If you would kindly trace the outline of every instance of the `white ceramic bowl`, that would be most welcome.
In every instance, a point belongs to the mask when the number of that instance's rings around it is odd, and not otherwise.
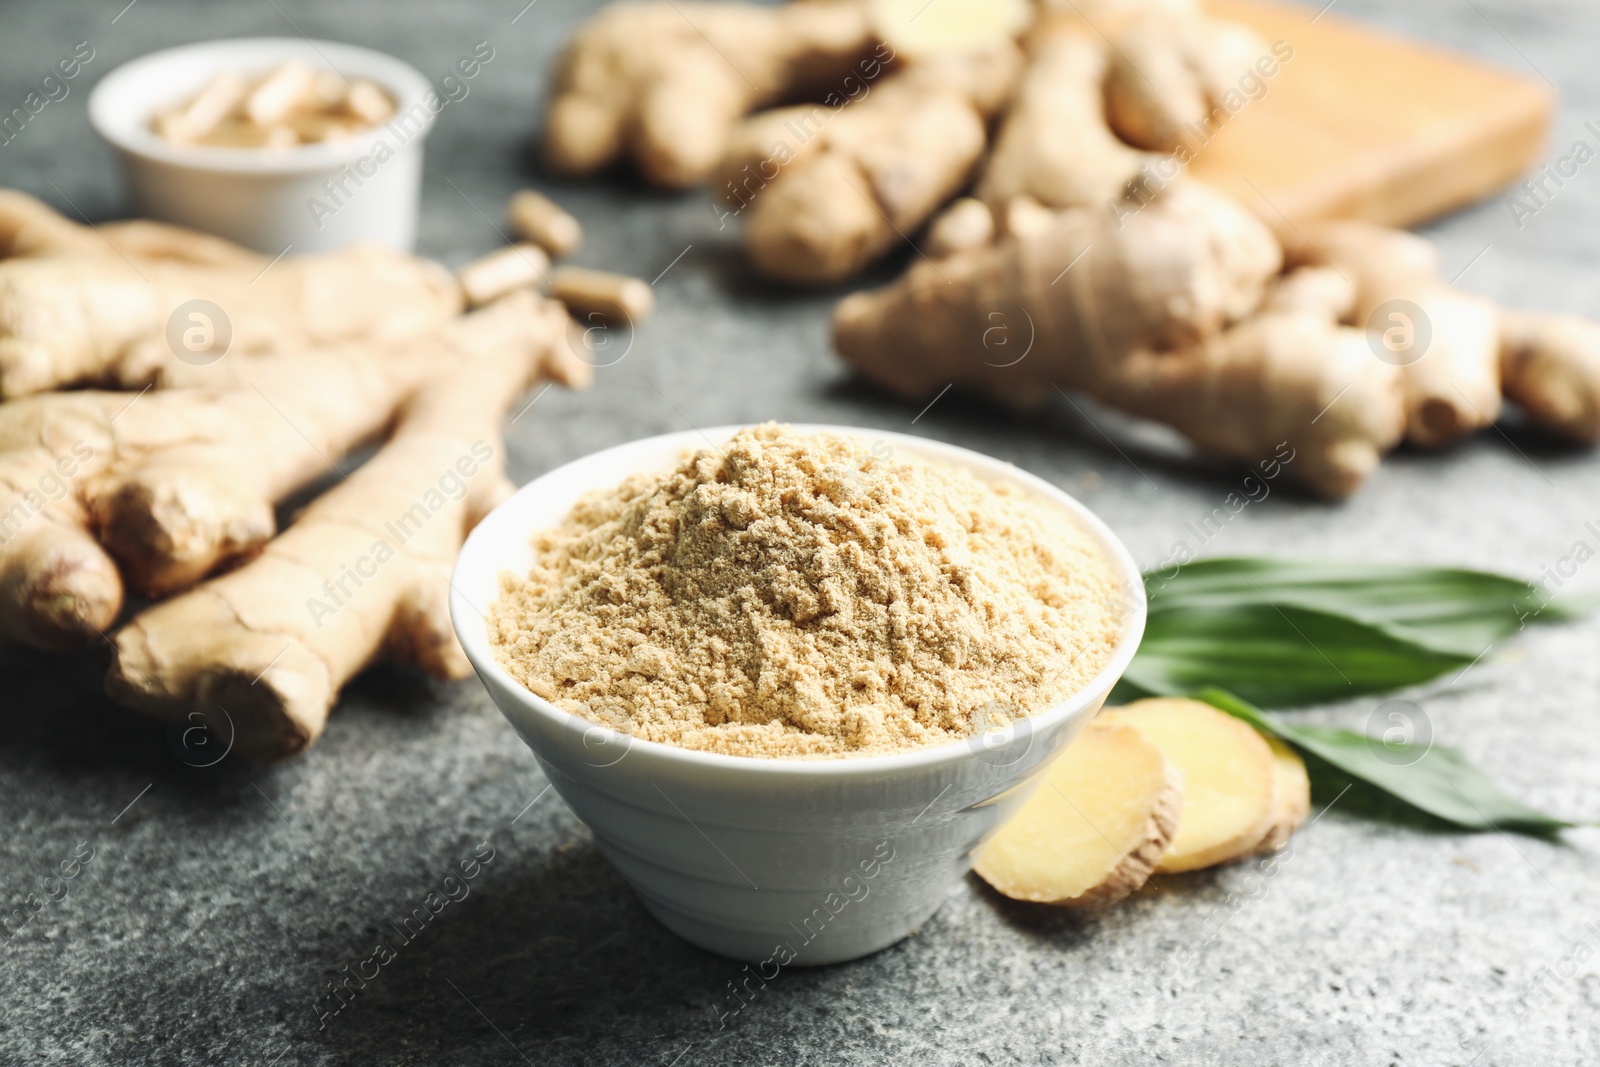
[[[1037,477],[975,452],[910,436],[836,426],[798,426],[802,432],[826,431],[968,469],[983,480],[1015,482],[1055,502],[1096,536],[1127,594],[1122,633],[1109,664],[1083,691],[1048,711],[965,742],[883,756],[813,760],[764,759],[699,752],[632,738],[567,714],[520,685],[494,658],[483,613],[498,595],[498,575],[528,569],[533,531],[560,523],[580,496],[637,472],[667,467],[687,451],[730,438],[739,426],[667,435],[611,448],[552,471],[524,487],[483,521],[466,541],[454,572],[451,610],[459,639],[493,699],[533,752],[556,790],[592,831],[599,846],[659,921],[686,939],[716,953],[759,964],[765,978],[771,965],[833,963],[872,953],[903,938],[929,919],[970,865],[970,852],[1026,799],[1047,762],[1094,716],[1135,653],[1146,622],[1139,568],[1115,535],[1080,503]]]
[[[118,153],[136,214],[203,230],[274,255],[291,246],[296,253],[330,250],[369,240],[408,251],[414,243],[425,140],[436,114],[425,101],[433,91],[427,79],[412,66],[382,53],[350,45],[294,38],[252,38],[211,41],[152,53],[116,68],[98,83],[88,100],[91,125]],[[221,71],[265,72],[290,59],[301,59],[322,70],[331,65],[350,79],[367,79],[386,89],[396,99],[396,119],[339,141],[301,146],[283,151],[173,145],[150,129],[156,112],[187,101]]]

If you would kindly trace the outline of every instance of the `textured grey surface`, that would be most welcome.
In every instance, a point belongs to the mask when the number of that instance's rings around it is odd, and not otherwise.
[[[358,681],[312,754],[287,768],[186,767],[159,728],[132,720],[99,697],[96,656],[61,659],[0,651],[0,694],[8,729],[0,741],[0,906],[10,912],[76,853],[94,855],[57,899],[0,946],[0,1063],[467,1064],[1087,1063],[1574,1064],[1600,1061],[1600,862],[1595,831],[1570,833],[1567,843],[1418,831],[1333,809],[1297,838],[1294,855],[1268,880],[1241,869],[1171,879],[1096,921],[1015,909],[969,880],[917,936],[866,961],[783,975],[720,1030],[737,966],[682,944],[644,914],[475,683],[443,687],[391,670]],[[1152,565],[1181,541],[1208,553],[1285,552],[1487,565],[1538,577],[1600,520],[1600,456],[1555,449],[1513,429],[1434,457],[1399,454],[1346,506],[1315,504],[1278,485],[1203,546],[1185,525],[1217,507],[1238,475],[1192,463],[1164,435],[1067,403],[1021,421],[947,396],[910,429],[1007,458],[1082,496]],[[11,3],[0,6],[0,102],[8,111],[73,43],[89,39],[97,55],[66,101],[50,105],[0,156],[0,179],[100,219],[118,212],[116,175],[82,113],[86,87],[120,62],[160,46],[221,35],[304,33],[367,44],[402,56],[436,78],[481,39],[497,50],[467,99],[447,110],[429,146],[423,250],[455,264],[500,243],[491,224],[510,189],[541,177],[528,151],[549,58],[591,4],[572,0],[521,0],[469,3],[260,1],[223,6],[163,0]],[[660,312],[588,395],[548,394],[516,427],[511,472],[522,481],[594,449],[657,431],[772,417],[907,429],[915,413],[853,385],[827,351],[829,295],[779,296],[748,280],[704,195],[664,196],[614,184],[557,190],[589,229],[582,262],[654,276],[688,248],[659,282]],[[1541,631],[1494,652],[1454,686],[1419,695],[1439,739],[1464,749],[1521,797],[1570,816],[1600,813],[1599,623]],[[1519,232],[1498,200],[1456,215],[1434,230],[1463,284],[1510,302],[1600,314],[1600,172],[1588,167]],[[1467,0],[1344,0],[1336,9],[1550,78],[1565,94],[1557,144],[1569,144],[1600,111],[1600,14],[1582,0],[1493,7]],[[375,941],[486,840],[495,852],[463,901],[452,903],[337,1016],[319,1018],[328,981],[371,955]],[[1371,702],[1324,713],[1359,728]]]

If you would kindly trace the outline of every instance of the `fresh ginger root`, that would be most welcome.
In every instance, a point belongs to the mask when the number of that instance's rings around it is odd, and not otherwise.
[[[739,119],[757,107],[837,89],[874,47],[864,7],[848,0],[768,7],[751,4],[649,0],[611,5],[587,24],[570,43],[559,65],[547,118],[544,149],[552,168],[569,175],[590,175],[627,156],[650,183],[685,189],[705,182],[721,161],[727,141]]]
[[[105,223],[93,228],[69,221],[38,200],[20,191],[0,188],[0,258],[120,254],[131,259],[169,260],[258,271],[268,262],[263,256],[223,239],[169,224],[139,219]]]
[[[1261,735],[1247,724],[1207,704],[1187,699],[1149,699],[1104,712],[1100,720],[1134,727],[1156,746],[1181,775],[1184,790],[1177,831],[1155,869],[1160,873],[1179,873],[1230,862],[1253,854],[1275,826],[1278,811],[1277,776],[1273,751]]]
[[[1187,124],[1205,124],[1217,104],[1264,54],[1270,58],[1269,47],[1245,26],[1210,18],[1187,4],[1156,5],[1144,3],[1042,15],[1026,37],[1028,64],[975,192],[998,215],[1014,197],[1029,197],[1050,208],[1103,207],[1124,199],[1158,157],[1154,152],[1178,149],[1187,137]]]
[[[982,201],[971,197],[964,197],[954,202],[931,223],[923,241],[923,250],[930,258],[939,259],[961,252],[988,245],[994,241],[997,230],[993,213]]]
[[[938,258],[979,245],[976,235],[986,229],[999,237],[1026,237],[1048,228],[1050,213],[1075,208],[1134,215],[1154,196],[1146,177],[1160,157],[1120,137],[1108,118],[1110,92],[1126,80],[1129,68],[1116,43],[1124,37],[1149,40],[1149,47],[1188,71],[1190,62],[1207,72],[1232,71],[1244,49],[1237,42],[1255,39],[1249,30],[1206,18],[1190,3],[1155,4],[1150,0],[1134,0],[1128,3],[1072,4],[1070,10],[1046,11],[1026,35],[1027,64],[975,186],[974,195],[991,213],[986,226],[970,200],[959,200],[933,221],[927,236],[927,255]],[[1137,97],[1123,87],[1121,110],[1130,122],[1160,123],[1156,111],[1167,104],[1172,93],[1145,84]],[[1188,28],[1182,36],[1156,34],[1150,27],[1176,22]],[[1138,143],[1154,148],[1172,147],[1146,138]],[[1189,86],[1202,102],[1210,100],[1204,91]]]
[[[1524,410],[1537,424],[1562,437],[1589,445],[1600,441],[1600,323],[1574,316],[1502,310],[1500,316],[1500,371],[1505,396]]]
[[[1277,453],[1301,481],[1326,497],[1341,498],[1352,494],[1401,438],[1405,424],[1402,377],[1396,368],[1374,358],[1363,331],[1338,325],[1340,310],[1349,304],[1349,287],[1332,271],[1305,269],[1289,275],[1260,312],[1198,345],[1169,352],[1135,351],[1089,388],[1095,396],[1130,413],[1168,424],[1209,453],[1248,464]]]
[[[982,170],[976,194],[998,218],[1013,198],[1028,196],[1051,209],[1105,205],[1124,196],[1154,156],[1120,140],[1107,119],[1108,93],[1117,93],[1116,115],[1131,129],[1208,118],[1217,101],[1267,49],[1252,32],[1205,16],[1188,0],[1082,0],[1032,11],[1022,0],[842,0],[772,7],[743,4],[619,3],[607,8],[579,32],[566,53],[547,120],[547,152],[557,170],[586,175],[630,153],[649,182],[678,189],[715,176],[716,195],[746,219],[743,247],[761,274],[792,285],[833,284],[856,273],[914,234]],[[1131,82],[1131,68],[1111,60],[1122,37],[1160,63],[1159,85]],[[740,122],[742,115],[786,99],[819,101],[760,112]],[[1028,39],[1027,75],[1019,80],[1018,35]],[[992,155],[985,167],[989,128],[1003,114]],[[970,240],[975,212],[963,207],[969,225],[957,235]],[[935,237],[929,256],[954,250]]]
[[[1002,123],[976,189],[976,196],[998,214],[1014,197],[1030,197],[1048,207],[1060,209],[1082,206],[1099,208],[1123,197],[1144,166],[1155,158],[1120,141],[1108,126],[1101,92],[1107,76],[1109,50],[1101,40],[1073,21],[1058,19],[1037,27],[1029,38],[1027,66],[1016,95]]]
[[[1253,78],[1259,83],[1257,63],[1274,70],[1277,61],[1269,44],[1248,27],[1195,12],[1146,13],[1117,34],[1105,85],[1106,111],[1111,128],[1128,144],[1151,151],[1169,151],[1203,142],[1208,137],[1207,123],[1219,109],[1225,117],[1243,106],[1245,97],[1240,81]]]
[[[116,701],[157,717],[178,718],[197,713],[242,756],[259,761],[292,758],[316,740],[344,683],[379,655],[414,663],[439,678],[464,678],[471,670],[454,636],[448,612],[449,579],[456,552],[473,525],[511,491],[503,473],[499,421],[530,379],[563,360],[566,316],[560,305],[520,292],[504,303],[520,303],[518,334],[475,353],[468,366],[452,366],[414,391],[391,438],[375,457],[319,499],[248,564],[136,615],[115,637],[116,657],[106,685]]]
[[[785,108],[761,115],[734,135],[723,167],[722,198],[747,216],[743,237],[747,258],[763,275],[795,285],[830,284],[852,276],[915,231],[968,183],[987,146],[986,122],[1009,98],[1021,56],[1008,38],[983,48],[936,55],[887,75],[858,102],[835,112],[823,106]]]
[[[256,551],[274,532],[273,505],[320,476],[342,455],[385,432],[399,406],[421,381],[451,366],[469,372],[498,348],[540,344],[540,373],[570,385],[585,385],[590,369],[562,347],[545,344],[566,326],[555,306],[524,293],[450,324],[429,337],[391,346],[369,342],[185,369],[184,387],[147,394],[72,392],[27,397],[0,406],[0,638],[47,648],[81,647],[112,625],[123,602],[123,581],[144,595],[159,596],[186,587],[218,567]]]
[[[203,352],[226,328],[232,335],[226,351],[253,354],[356,339],[397,340],[424,334],[460,313],[462,298],[456,282],[440,268],[420,259],[374,247],[273,261],[208,237],[152,223],[111,224],[97,231],[66,221],[22,193],[0,195],[0,246],[15,254],[0,261],[0,397],[17,397],[78,384],[99,384],[137,388],[159,376],[162,368],[174,364],[190,330],[211,331],[195,349]],[[212,315],[172,318],[183,304],[205,299],[221,309],[227,324],[211,321]]]
[[[1000,893],[1015,899],[1076,908],[1096,908],[1115,903],[1142,887],[1179,831],[1184,792],[1183,779],[1159,748],[1133,726],[1093,721],[1042,774],[1043,781],[1023,805],[975,855],[973,870]]]
[[[1344,321],[1367,330],[1374,353],[1400,367],[1407,409],[1406,437],[1420,447],[1437,448],[1493,423],[1501,413],[1503,397],[1518,405],[1536,425],[1562,438],[1586,444],[1600,443],[1600,323],[1574,316],[1498,308],[1485,299],[1457,289],[1440,277],[1438,255],[1431,243],[1415,235],[1362,222],[1344,221],[1307,226],[1303,237],[1286,251],[1291,263],[1328,263],[1353,281],[1359,296]]]
[[[1089,389],[1129,352],[1171,350],[1197,343],[1255,310],[1282,262],[1277,242],[1261,222],[1227,197],[1198,184],[1174,185],[1163,198],[1119,223],[1107,213],[1085,210],[1064,212],[1049,230],[914,266],[903,278],[885,289],[853,294],[837,305],[834,322],[834,343],[843,357],[867,377],[908,398],[926,397],[954,382],[1015,398],[1048,394],[1052,387]]]
[[[1502,310],[1441,280],[1434,247],[1415,235],[1355,221],[1311,224],[1287,251],[1235,202],[1181,179],[1154,193],[1134,191],[1115,213],[1078,208],[1053,213],[1034,194],[1058,187],[1037,179],[998,188],[991,205],[970,198],[959,201],[930,227],[939,261],[918,264],[887,289],[848,296],[836,309],[833,335],[840,354],[866,377],[920,404],[950,384],[973,386],[1007,402],[1032,403],[1055,389],[1080,389],[1126,412],[1166,423],[1212,454],[1248,462],[1291,449],[1294,474],[1325,497],[1349,496],[1402,439],[1435,448],[1496,421],[1503,394],[1552,433],[1584,443],[1600,442],[1600,325],[1577,317]],[[1002,172],[997,151],[979,187]],[[1024,90],[1012,117],[1023,122],[1028,97]],[[1281,258],[1296,270],[1273,280]]]
[[[1409,233],[1362,222],[1342,221],[1307,227],[1304,241],[1288,251],[1292,262],[1330,265],[1355,282],[1357,298],[1349,320],[1377,336],[1384,360],[1401,367],[1406,400],[1408,440],[1420,447],[1442,447],[1495,422],[1501,411],[1499,320],[1496,309],[1487,301],[1452,287],[1439,276],[1437,252],[1428,241]]]
[[[1170,424],[1207,450],[1249,463],[1289,446],[1296,475],[1327,496],[1349,495],[1398,441],[1403,425],[1399,371],[1373,357],[1362,332],[1336,325],[1354,296],[1333,272],[1311,272],[1273,284],[1280,260],[1277,242],[1259,221],[1231,200],[1202,186],[1176,184],[1150,206],[1120,221],[1086,210],[1064,212],[1049,230],[916,267],[889,289],[849,296],[835,311],[835,342],[842,356],[866,376],[907,398],[922,400],[953,382],[979,387],[1005,400],[1028,400],[1052,389],[1081,389],[1116,407]]]

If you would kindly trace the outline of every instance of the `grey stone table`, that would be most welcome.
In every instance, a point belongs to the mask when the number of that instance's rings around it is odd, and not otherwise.
[[[99,696],[99,657],[0,652],[0,909],[11,911],[67,862],[69,891],[0,943],[0,1061],[9,1064],[762,1064],[795,1063],[1571,1064],[1600,1062],[1600,836],[1576,831],[1564,843],[1416,830],[1334,807],[1298,838],[1292,858],[1267,882],[1239,869],[1172,879],[1097,920],[1018,910],[969,879],[914,938],[856,964],[787,972],[720,1029],[737,966],[684,944],[647,917],[475,682],[440,686],[399,671],[375,670],[352,686],[317,749],[288,767],[185,766],[160,728],[130,718]],[[779,295],[751,281],[704,195],[666,196],[615,183],[566,189],[541,174],[530,150],[549,62],[591,0],[183,3],[178,0],[9,0],[0,7],[0,104],[7,112],[80,40],[96,50],[83,78],[0,152],[0,180],[101,219],[119,212],[117,179],[82,110],[87,85],[121,62],[161,46],[218,36],[302,33],[370,45],[405,58],[436,78],[483,40],[496,55],[430,140],[421,247],[455,265],[502,242],[491,223],[511,189],[530,182],[555,188],[588,228],[581,262],[658,278],[659,313],[586,395],[551,391],[517,426],[510,443],[511,474],[523,481],[592,450],[658,431],[768,419],[827,421],[911,431],[1002,456],[1082,496],[1148,564],[1183,542],[1204,553],[1290,552],[1491,566],[1536,577],[1570,551],[1600,514],[1600,456],[1554,448],[1511,427],[1440,456],[1396,455],[1348,505],[1321,505],[1280,486],[1201,544],[1192,526],[1238,484],[1237,472],[1196,464],[1168,437],[1083,404],[1016,419],[948,396],[922,417],[855,384],[829,354],[826,322],[835,294]],[[1418,695],[1435,731],[1532,803],[1569,815],[1600,814],[1600,621],[1534,632],[1497,650],[1455,684]],[[1600,112],[1600,13],[1586,0],[1545,0],[1493,7],[1488,0],[1342,1],[1337,10],[1549,78],[1564,94],[1556,144],[1569,145]],[[1434,228],[1452,274],[1503,301],[1600,314],[1600,173],[1588,168],[1520,230],[1498,200],[1458,214]],[[462,860],[492,853],[465,899],[450,904],[336,1015],[326,994]],[[1316,713],[1360,728],[1372,702]]]

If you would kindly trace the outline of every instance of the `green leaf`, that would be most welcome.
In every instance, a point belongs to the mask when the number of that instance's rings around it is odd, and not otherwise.
[[[1508,830],[1545,835],[1576,825],[1539,812],[1510,796],[1458,751],[1441,745],[1419,746],[1380,740],[1350,731],[1292,725],[1220,689],[1209,689],[1196,693],[1196,697],[1321,760],[1354,779],[1364,782],[1417,810],[1461,828],[1471,830]]]
[[[1170,611],[1205,612],[1266,603],[1297,606],[1341,615],[1380,626],[1401,637],[1436,648],[1476,657],[1500,638],[1532,622],[1571,618],[1576,606],[1556,601],[1525,581],[1482,571],[1379,563],[1237,558],[1221,558],[1190,562],[1171,577],[1153,571],[1144,576],[1152,616]]]
[[[1476,654],[1430,647],[1386,627],[1330,611],[1292,604],[1226,602],[1220,595],[1216,604],[1187,604],[1151,611],[1140,648],[1124,676],[1124,691],[1160,695],[1182,695],[1207,686],[1223,687],[1266,706],[1293,706],[1351,698],[1416,685],[1471,663]]]

